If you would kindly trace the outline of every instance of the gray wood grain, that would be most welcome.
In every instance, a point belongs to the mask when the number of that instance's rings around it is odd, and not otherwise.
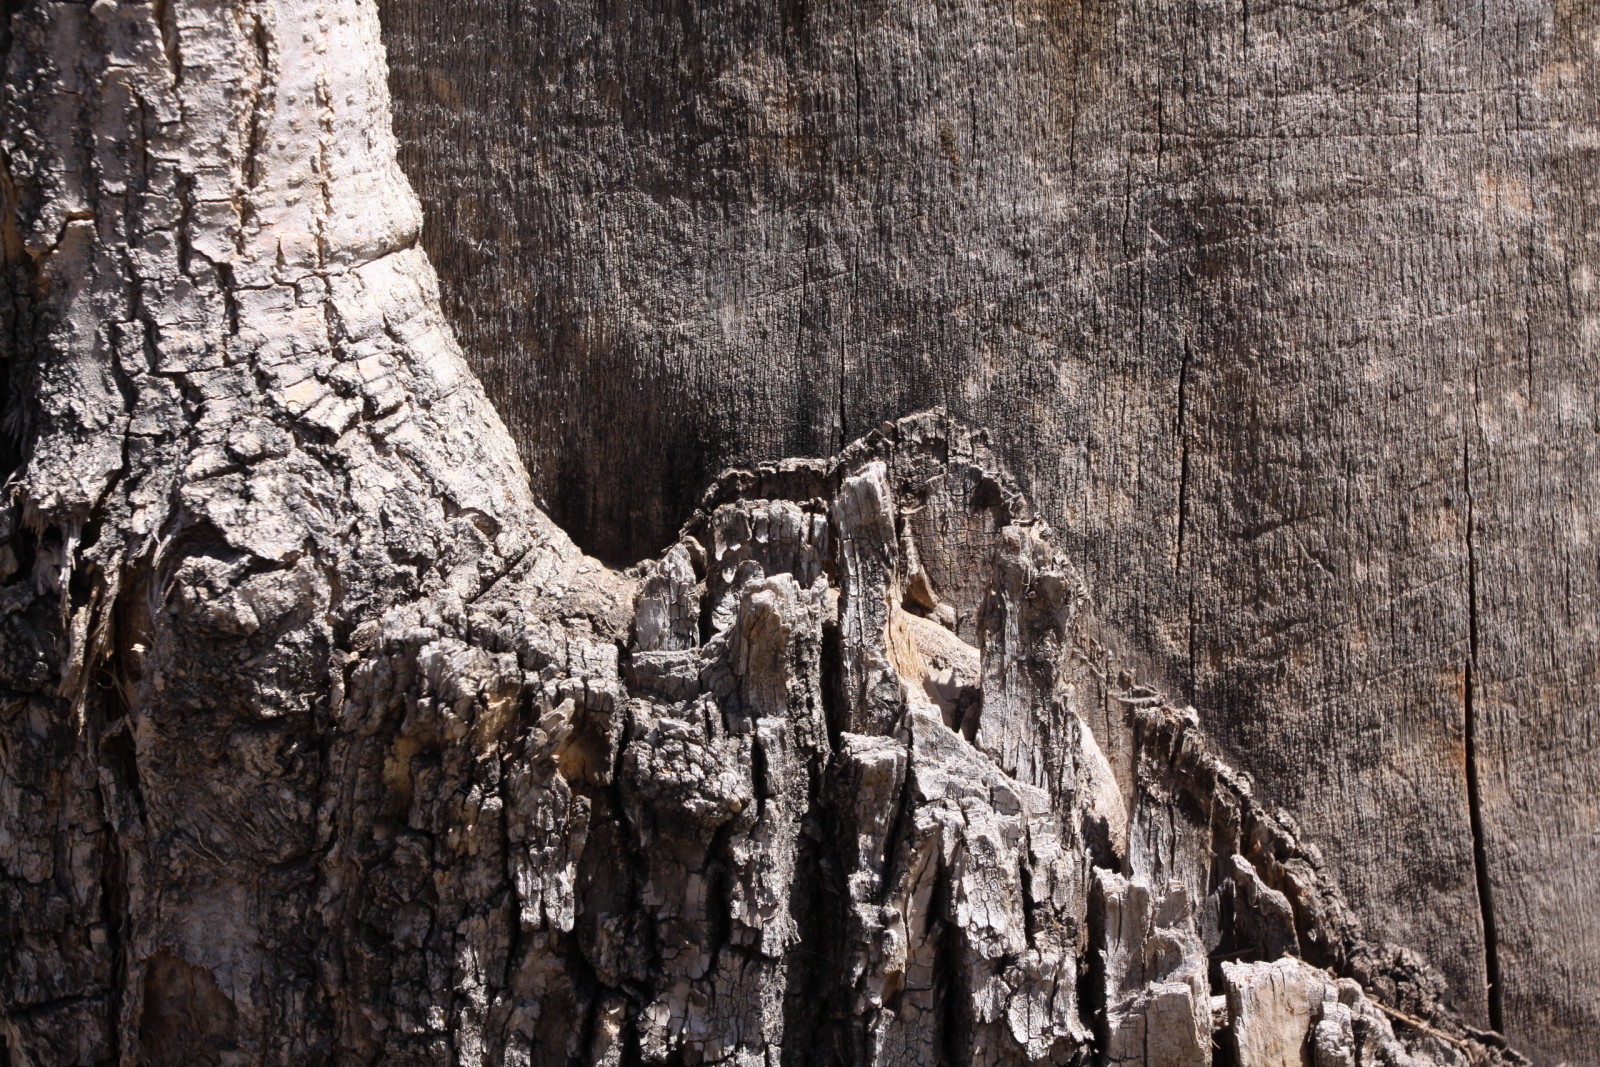
[[[1417,948],[1446,971],[1458,1006],[1554,1063],[1600,1060],[1600,925],[1592,916],[1600,758],[1594,731],[1596,410],[1596,11],[1587,3],[1314,4],[1236,2],[638,4],[387,1],[383,6],[403,162],[425,203],[424,243],[440,268],[447,314],[521,449],[546,508],[588,550],[618,562],[654,553],[720,466],[793,454],[823,455],[878,421],[936,402],[997,429],[996,443],[1081,566],[1099,611],[1258,780],[1262,794],[1294,811],[1380,936]]]

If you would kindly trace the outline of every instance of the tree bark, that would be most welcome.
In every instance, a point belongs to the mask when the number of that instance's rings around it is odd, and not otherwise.
[[[720,477],[664,554],[622,571],[585,556],[540,510],[513,441],[468,369],[444,319],[414,196],[397,166],[376,10],[364,0],[45,2],[9,11],[3,130],[11,471],[3,522],[0,741],[0,1038],[12,1063],[799,1063],[1496,1064],[1521,1060],[1449,1008],[1446,982],[1411,952],[1372,941],[1286,813],[1268,810],[1203,737],[1195,712],[1140,684],[1089,607],[1086,588],[981,432],[937,411],[885,424],[832,458],[756,464]]]

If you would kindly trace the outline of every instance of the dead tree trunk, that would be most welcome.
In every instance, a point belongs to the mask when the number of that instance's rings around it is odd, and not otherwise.
[[[0,742],[0,1039],[12,1063],[1047,1064],[1495,1064],[1519,1059],[1448,1009],[1445,982],[1412,954],[1371,941],[1285,813],[1268,811],[1202,737],[1193,712],[1140,685],[1105,642],[1081,581],[979,432],[940,412],[889,422],[828,460],[771,462],[724,475],[659,559],[622,571],[588,558],[536,507],[527,472],[444,323],[412,192],[397,167],[376,11],[364,0],[113,3],[25,3],[9,13],[3,129],[10,475],[3,517]]]

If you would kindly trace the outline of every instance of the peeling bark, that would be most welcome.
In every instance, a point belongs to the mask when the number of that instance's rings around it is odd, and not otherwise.
[[[1285,814],[1267,811],[1202,738],[1194,713],[1141,686],[1103,645],[1086,588],[980,434],[939,412],[888,423],[827,461],[795,460],[728,472],[660,558],[620,572],[588,559],[538,510],[513,445],[444,325],[411,191],[395,165],[375,11],[367,2],[29,4],[11,16],[4,115],[11,430],[20,446],[3,518],[0,743],[0,1040],[13,1063],[1073,1063],[1399,1065],[1521,1062],[1449,1012],[1441,979],[1413,955],[1371,942]]]

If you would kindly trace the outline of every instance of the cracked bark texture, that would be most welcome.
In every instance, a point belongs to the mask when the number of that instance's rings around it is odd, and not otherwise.
[[[1593,502],[1600,490],[1599,245],[1600,13],[1585,0],[1305,3],[1270,0],[807,0],[782,3],[384,0],[403,164],[423,196],[425,245],[443,273],[444,309],[517,440],[545,509],[589,551],[618,563],[653,554],[693,510],[702,487],[723,465],[831,452],[881,421],[939,404],[996,432],[996,444],[1094,590],[1106,639],[1149,658],[1143,675],[1201,711],[1208,731],[1274,802],[1295,811],[1375,933],[1429,955],[1446,972],[1454,1000],[1482,1026],[1502,1026],[1544,1063],[1600,1063],[1600,923],[1589,921],[1600,854],[1600,751],[1593,723],[1600,662]]]
[[[11,1063],[799,1063],[1502,1064],[1522,1061],[1449,1007],[1448,984],[1412,953],[1370,939],[1287,814],[1268,810],[1201,736],[1196,713],[1137,683],[1092,613],[1086,588],[982,435],[940,412],[888,423],[828,460],[792,460],[724,474],[664,554],[623,572],[589,559],[540,511],[514,444],[455,345],[418,232],[419,208],[396,164],[376,10],[360,0],[45,2],[8,8],[4,113],[8,475],[0,565],[0,1040]]]

